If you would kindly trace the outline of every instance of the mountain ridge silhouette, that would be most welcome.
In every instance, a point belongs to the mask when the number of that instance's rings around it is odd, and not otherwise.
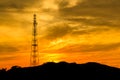
[[[18,66],[14,66],[10,69],[6,71],[5,69],[0,70],[0,80],[63,80],[67,79],[68,80],[68,79],[79,80],[90,80],[88,79],[93,80],[120,80],[120,69],[118,68],[113,67],[98,63],[94,62],[90,62],[82,64],[73,63],[61,62],[57,63],[51,62],[46,62],[48,63],[44,63],[43,65],[31,67],[25,67],[23,68]]]

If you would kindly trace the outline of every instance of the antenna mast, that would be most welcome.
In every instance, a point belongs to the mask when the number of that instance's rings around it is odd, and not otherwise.
[[[34,16],[33,23],[33,34],[32,45],[32,49],[31,52],[32,50],[31,55],[30,58],[31,56],[30,62],[32,66],[35,66],[39,64],[39,57],[38,48],[37,35],[37,27],[36,14],[34,14],[33,18]]]

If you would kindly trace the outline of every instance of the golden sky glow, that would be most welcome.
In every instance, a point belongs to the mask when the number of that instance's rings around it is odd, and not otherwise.
[[[33,14],[35,13],[37,14],[38,30],[38,35],[40,64],[42,64],[45,62],[52,61],[56,62],[63,61],[72,62],[83,63],[92,61],[93,62],[97,62],[109,65],[111,66],[120,67],[120,12],[120,5],[119,0],[36,0],[38,1],[30,0],[23,0],[25,1],[17,0],[3,0],[1,1],[0,2],[0,68],[5,67],[10,67],[14,65],[25,66],[29,66],[30,61],[29,61],[31,50],[32,29],[33,25]],[[26,59],[26,62],[23,60]]]

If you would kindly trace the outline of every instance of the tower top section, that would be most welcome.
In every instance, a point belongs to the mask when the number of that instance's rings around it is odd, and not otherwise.
[[[34,14],[34,25],[37,25],[36,18],[36,14]]]
[[[36,18],[36,14],[34,14],[34,21]]]

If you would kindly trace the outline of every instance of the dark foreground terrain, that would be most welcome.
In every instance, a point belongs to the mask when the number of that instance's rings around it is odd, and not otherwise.
[[[57,63],[50,62],[46,63],[40,66],[33,67],[29,67],[23,68],[15,66],[11,68],[12,69],[6,71],[5,69],[0,70],[0,80],[120,80],[120,69],[112,67],[97,63],[91,62],[84,64],[69,63],[63,62]]]

